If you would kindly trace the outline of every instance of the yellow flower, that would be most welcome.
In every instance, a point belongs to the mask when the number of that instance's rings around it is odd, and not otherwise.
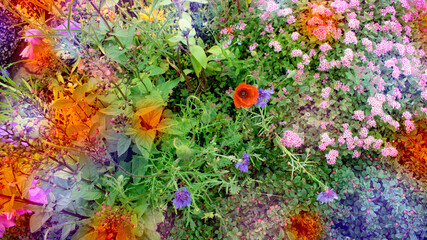
[[[166,104],[163,101],[160,95],[153,94],[148,96],[144,99],[136,103],[137,111],[133,114],[132,121],[132,126],[128,129],[127,134],[133,136],[135,142],[138,147],[142,147],[149,151],[156,137],[160,133],[168,133],[172,132],[171,126],[175,124],[175,122],[173,119],[173,114],[170,110],[165,108]]]
[[[164,16],[164,10],[152,10],[152,9],[151,5],[150,7],[144,7],[144,9],[145,13],[141,12],[140,15],[141,19],[147,21],[154,22],[154,20],[159,21],[163,21],[167,19]],[[151,15],[146,15],[149,14],[150,14],[151,10],[152,11]]]

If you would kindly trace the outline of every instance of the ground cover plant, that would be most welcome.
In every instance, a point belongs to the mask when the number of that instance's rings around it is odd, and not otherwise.
[[[305,239],[426,239],[427,101],[427,4],[425,0],[374,1],[240,0],[103,0],[2,0],[1,8],[16,19],[13,27],[19,29],[21,40],[16,52],[1,54],[9,59],[1,66],[0,143],[0,238],[7,239]]]

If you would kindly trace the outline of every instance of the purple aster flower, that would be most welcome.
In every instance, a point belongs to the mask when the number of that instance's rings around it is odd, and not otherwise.
[[[189,205],[191,201],[191,194],[187,188],[182,188],[175,192],[175,199],[173,199],[173,204],[177,209],[185,207]]]
[[[247,174],[248,170],[249,162],[249,158],[250,156],[244,152],[243,153],[243,157],[244,161],[236,163],[235,167],[241,171],[242,172],[246,172]]]
[[[271,93],[272,95],[274,92],[273,90],[269,89],[266,90],[260,89],[258,91],[258,99],[256,104],[254,105],[260,107],[260,108],[264,108],[271,97]]]
[[[325,192],[321,192],[318,197],[317,200],[323,202],[321,203],[326,203],[331,202],[335,199],[339,199],[338,198],[337,194],[332,190],[334,189],[328,190],[326,187]]]
[[[56,27],[57,33],[65,35],[69,35],[68,30],[67,32],[68,26],[68,21],[66,20],[61,24]],[[79,31],[80,31],[80,23],[77,22],[73,20],[72,19],[69,23],[70,29],[72,35],[75,36],[76,32]],[[67,30],[65,31],[60,31],[62,30]]]

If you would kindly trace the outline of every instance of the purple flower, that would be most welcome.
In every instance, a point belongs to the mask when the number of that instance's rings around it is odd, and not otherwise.
[[[5,125],[0,125],[0,142],[11,143],[12,143],[16,146],[19,146],[19,142],[22,146],[28,146],[28,144],[24,142],[20,142],[21,137],[18,135],[14,135],[17,131],[16,126],[19,125],[15,122],[10,122]]]
[[[8,228],[16,225],[13,219],[12,219],[5,214],[0,214],[0,238],[2,238],[4,234],[6,228]]]
[[[256,104],[254,105],[260,107],[260,108],[264,108],[271,97],[271,93],[272,95],[274,92],[274,91],[270,89],[266,90],[260,89],[258,91],[258,99]]]
[[[244,152],[243,153],[243,157],[244,161],[236,163],[235,167],[241,171],[242,172],[246,172],[247,174],[248,170],[249,162],[249,158],[250,156]]]
[[[173,199],[173,204],[177,209],[185,207],[189,205],[191,201],[191,194],[187,188],[182,188],[175,192],[175,199]]]
[[[338,199],[338,197],[336,193],[335,193],[332,188],[331,190],[325,189],[325,192],[321,192],[318,197],[317,200],[323,202],[321,203],[326,203],[331,202],[335,199]]]

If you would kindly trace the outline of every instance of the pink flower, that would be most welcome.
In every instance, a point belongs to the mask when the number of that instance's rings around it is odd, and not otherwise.
[[[357,44],[358,41],[354,31],[349,31],[345,33],[345,37],[344,42],[346,45],[351,44],[349,43]]]
[[[322,43],[324,44],[320,45],[319,49],[323,52],[325,53],[333,48],[327,43]]]
[[[14,217],[3,213],[1,214],[0,215],[0,238],[2,238],[4,234],[6,228],[12,227],[16,225],[16,224],[12,218]]]
[[[325,109],[329,107],[329,102],[326,100],[323,101],[319,104],[319,108]]]
[[[23,50],[19,55],[20,56],[24,58],[34,59],[35,57],[34,50],[34,46],[30,44],[31,45],[26,46]]]
[[[292,40],[297,41],[298,40],[299,34],[298,32],[293,32],[291,35]]]
[[[292,24],[292,23],[296,22],[296,18],[292,15],[288,18],[287,22],[288,24]]]
[[[359,158],[361,155],[361,153],[356,150],[353,152],[352,158]]]
[[[291,57],[297,57],[302,56],[303,53],[302,52],[300,49],[295,49],[297,50],[292,50],[291,55]]]
[[[349,24],[348,24],[351,29],[358,29],[360,24],[360,21],[356,19],[350,19]]]
[[[354,110],[354,116],[353,114],[352,119],[357,119],[355,120],[363,121],[365,117],[364,112],[360,110],[356,110],[355,112]]]
[[[297,133],[288,130],[284,132],[283,139],[282,137],[280,141],[281,145],[282,145],[286,147],[296,148],[302,146],[303,142],[304,142]]]
[[[372,147],[375,149],[379,149],[381,146],[383,142],[383,140],[381,139],[376,139],[376,140]]]
[[[327,99],[329,96],[331,89],[330,87],[327,87],[323,89],[322,90],[321,96],[325,99]]]
[[[398,151],[395,148],[391,147],[385,147],[387,148],[383,148],[381,151],[382,156],[387,157],[387,156],[396,157],[398,155]]]
[[[359,131],[359,133],[362,138],[366,138],[368,135],[368,129],[364,127],[362,127]]]
[[[412,118],[412,114],[410,112],[406,111],[402,114],[402,117],[408,120],[410,120]]]
[[[292,9],[290,8],[286,8],[284,9],[280,9],[277,13],[278,16],[282,16],[285,17],[290,14],[292,14]]]
[[[339,0],[335,0],[331,5],[331,7],[337,8],[336,9],[336,10],[338,13],[342,13],[349,8],[349,6],[347,2]]]
[[[274,1],[267,1],[265,4],[266,8],[266,11],[270,12],[274,12],[275,11],[279,8],[278,4]]]
[[[413,122],[409,120],[405,120],[404,124],[405,124],[406,129],[407,133],[408,133],[412,132],[415,128],[415,126]]]
[[[327,159],[327,163],[331,165],[335,164],[336,162],[336,158],[337,158],[339,154],[337,150],[331,149],[333,150],[330,150],[328,154],[325,154],[325,156]]]
[[[249,46],[249,50],[252,52],[258,45],[257,43],[253,43],[253,44]]]

